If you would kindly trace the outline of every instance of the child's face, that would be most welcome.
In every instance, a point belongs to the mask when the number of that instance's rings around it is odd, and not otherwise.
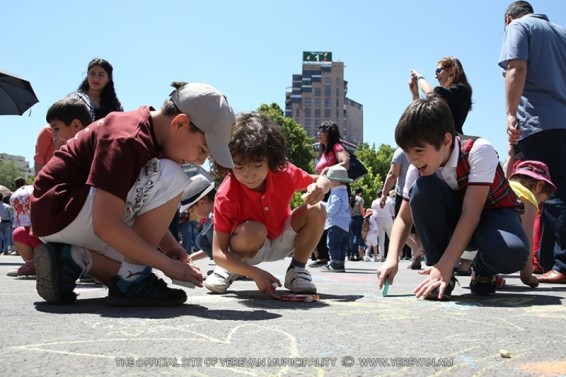
[[[211,206],[207,205],[207,200],[203,198],[195,203],[193,206],[189,207],[189,211],[190,215],[193,215],[202,218],[208,217],[212,211]]]
[[[64,144],[70,139],[74,137],[78,131],[79,131],[83,128],[81,123],[77,120],[73,120],[69,126],[65,125],[65,123],[59,120],[55,119],[50,122],[49,124],[52,130],[53,138]]]
[[[405,151],[409,162],[417,168],[421,176],[434,175],[438,168],[444,165],[449,160],[451,152],[451,147],[452,143],[450,134],[449,133],[438,150],[430,143],[424,143],[423,146],[415,147]]]
[[[265,187],[265,180],[269,171],[269,167],[267,159],[266,157],[260,161],[254,161],[243,163],[236,157],[234,160],[234,165],[232,172],[235,178],[246,187],[256,191],[263,191]]]
[[[167,145],[163,145],[163,152],[166,157],[180,164],[190,163],[196,165],[202,165],[209,156],[209,150],[208,150],[204,134],[201,132],[190,132],[188,126],[175,130]]]

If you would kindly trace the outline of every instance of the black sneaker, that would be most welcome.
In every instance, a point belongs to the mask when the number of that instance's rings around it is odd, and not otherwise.
[[[328,265],[328,260],[316,260],[308,265],[308,267],[321,267],[326,265],[327,263]]]
[[[453,276],[452,276],[444,292],[444,295],[442,300],[448,300],[451,298],[451,294],[455,287],[455,286],[457,282],[459,286],[459,283],[457,279]],[[425,300],[434,300],[438,301],[439,300],[438,296],[439,292],[438,289],[434,289],[431,293],[424,297]]]
[[[109,305],[114,306],[128,307],[147,306],[175,306],[183,304],[186,300],[187,296],[184,290],[168,288],[165,282],[152,273],[151,268],[147,267],[145,269],[135,281],[127,281],[116,275],[112,277],[109,286],[109,291],[107,301]]]
[[[74,302],[77,296],[74,292],[76,282],[83,270],[73,259],[71,255],[71,246],[67,244],[57,243],[44,243],[35,248],[34,253],[34,263],[36,271],[36,290],[41,297],[51,304],[69,304]]]
[[[496,275],[491,276],[485,275],[476,275],[475,271],[474,271],[471,278],[470,285],[470,290],[472,294],[481,295],[491,295],[495,293],[496,289]]]

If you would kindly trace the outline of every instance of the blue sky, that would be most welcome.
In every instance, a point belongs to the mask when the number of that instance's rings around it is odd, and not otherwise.
[[[2,8],[0,69],[15,73],[30,80],[40,101],[22,116],[0,116],[0,152],[24,156],[32,167],[36,135],[45,122],[45,113],[51,104],[75,90],[85,76],[87,64],[94,57],[106,58],[114,67],[115,88],[125,110],[133,110],[144,104],[159,107],[170,92],[170,81],[208,82],[226,93],[235,111],[253,111],[263,103],[277,103],[283,108],[286,88],[290,86],[292,74],[301,72],[302,51],[333,51],[333,60],[345,62],[345,77],[349,84],[348,97],[364,105],[364,140],[369,143],[394,145],[393,129],[411,97],[407,85],[410,69],[418,69],[431,83],[436,84],[433,72],[439,59],[449,55],[460,58],[474,91],[473,107],[464,126],[467,133],[486,137],[493,143],[503,159],[506,149],[503,77],[497,65],[503,32],[503,13],[510,1],[492,0],[461,1],[457,0],[364,0],[346,2],[342,0],[290,0],[284,1],[234,0],[149,0],[49,1],[6,1]],[[552,22],[566,26],[566,2],[553,0],[531,0],[536,13],[546,13]]]

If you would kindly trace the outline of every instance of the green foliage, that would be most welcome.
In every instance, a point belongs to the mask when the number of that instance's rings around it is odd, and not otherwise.
[[[0,184],[10,189],[11,191],[15,191],[14,180],[22,175],[22,173],[16,164],[12,161],[0,160]]]
[[[268,116],[278,124],[283,130],[287,138],[288,146],[288,158],[292,163],[306,171],[314,173],[314,165],[315,153],[312,145],[315,141],[314,138],[308,137],[306,132],[302,126],[290,118],[284,117],[284,112],[275,102],[270,105],[262,104],[258,110]],[[366,208],[370,206],[372,201],[376,198],[376,191],[382,188],[386,175],[389,170],[391,161],[395,148],[385,144],[380,145],[379,149],[376,150],[375,144],[370,145],[363,143],[358,146],[356,155],[368,170],[368,174],[350,185],[354,188],[360,186],[363,190],[363,196]],[[291,208],[295,208],[304,203],[300,197],[301,193],[295,193],[291,204]]]
[[[351,184],[352,188],[360,187],[364,190],[362,196],[364,199],[366,208],[370,206],[372,202],[376,197],[376,191],[382,187],[389,169],[395,148],[382,143],[377,151],[374,143],[371,147],[367,144],[363,143],[358,146],[356,155],[368,170],[368,174],[362,178]]]
[[[314,173],[314,160],[315,154],[312,146],[314,139],[309,137],[303,127],[292,119],[284,116],[284,112],[275,102],[270,105],[262,104],[258,111],[268,116],[277,124],[281,127],[287,138],[288,150],[288,158],[293,164],[310,173]]]

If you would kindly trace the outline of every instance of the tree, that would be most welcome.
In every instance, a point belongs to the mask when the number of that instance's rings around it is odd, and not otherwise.
[[[386,144],[381,144],[377,151],[374,143],[370,148],[367,143],[363,143],[358,146],[356,155],[360,161],[368,170],[368,174],[363,177],[352,184],[352,187],[360,187],[364,190],[362,196],[368,208],[371,204],[371,203],[376,197],[377,190],[382,188],[386,176],[390,166],[391,161],[395,148],[392,147]]]
[[[303,127],[292,119],[284,116],[284,112],[275,102],[270,105],[262,104],[258,111],[270,117],[275,123],[281,127],[286,136],[288,151],[288,158],[293,164],[310,173],[314,173],[314,161],[315,153],[313,148],[314,138],[310,138]]]
[[[22,175],[22,173],[16,164],[12,161],[0,160],[0,184],[8,188],[12,191],[15,191],[14,180]]]

